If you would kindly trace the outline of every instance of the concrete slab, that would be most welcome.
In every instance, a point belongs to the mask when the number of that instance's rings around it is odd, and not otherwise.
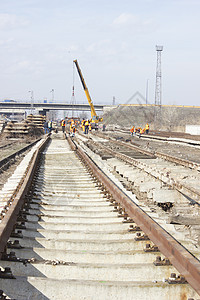
[[[153,201],[155,201],[157,203],[167,203],[165,202],[175,203],[179,193],[175,190],[161,189],[159,190],[157,190],[153,191]]]
[[[127,282],[113,281],[100,281],[74,280],[50,279],[39,277],[29,277],[26,279],[23,277],[19,277],[15,280],[0,280],[1,288],[11,297],[21,299],[19,300],[36,299],[45,300],[50,299],[54,300],[61,299],[66,299],[93,300],[95,295],[95,300],[103,300],[101,299],[110,300],[119,300],[124,299],[129,300],[133,300],[133,294],[135,299],[141,299],[146,300],[153,299],[172,300],[176,294],[176,298],[181,299],[182,294],[192,297],[197,297],[196,293],[187,285],[170,285],[166,283],[160,282],[131,281]],[[12,290],[10,290],[9,286],[12,286]],[[151,299],[150,295],[154,295]]]

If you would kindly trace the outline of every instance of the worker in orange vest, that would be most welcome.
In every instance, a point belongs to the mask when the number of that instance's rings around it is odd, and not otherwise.
[[[71,136],[74,137],[75,135],[76,130],[75,125],[72,125],[72,132]]]
[[[135,127],[134,126],[130,129],[131,135],[132,137],[133,135],[134,129]]]
[[[74,122],[71,122],[70,127],[70,133],[72,133],[73,125],[74,127]]]
[[[88,134],[89,124],[89,120],[87,120],[84,125],[85,127],[85,132],[83,133]]]
[[[139,135],[139,139],[144,132],[145,132],[145,127],[144,129],[140,128]]]
[[[92,129],[92,125],[90,121],[89,123],[89,129],[90,133]]]
[[[147,135],[149,132],[149,124],[147,123],[145,127],[145,131]]]
[[[65,122],[64,118],[61,122],[62,131],[64,134],[65,130]]]
[[[84,133],[85,131],[85,122],[87,122],[83,119],[81,123],[81,126],[83,130]]]

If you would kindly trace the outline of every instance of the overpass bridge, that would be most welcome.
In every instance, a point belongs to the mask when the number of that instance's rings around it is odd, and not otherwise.
[[[68,110],[85,111],[89,111],[91,110],[89,104],[75,104],[55,103],[40,103],[22,102],[0,102],[0,111],[9,110],[13,110],[17,112],[19,110],[29,110],[36,109],[40,111],[59,110]],[[102,104],[103,105],[94,105],[96,111],[103,111],[105,106],[107,106]]]

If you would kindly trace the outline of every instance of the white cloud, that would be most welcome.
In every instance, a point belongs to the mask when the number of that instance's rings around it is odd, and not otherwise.
[[[20,17],[14,14],[1,13],[0,16],[0,30],[13,29],[17,27],[26,26],[28,23],[27,19],[24,19],[26,18],[20,16]]]
[[[13,38],[9,38],[7,39],[0,39],[0,46],[6,46],[12,43],[14,40]]]
[[[16,73],[23,74],[27,74],[36,75],[40,74],[43,70],[43,68],[42,63],[37,61],[24,60],[20,60],[10,65],[9,65],[5,71],[5,73],[10,74],[18,74]]]
[[[94,52],[98,51],[103,48],[110,47],[111,42],[109,41],[111,40],[107,39],[105,40],[100,40],[91,44],[87,45],[86,48],[86,52]]]
[[[122,13],[122,14],[118,16],[118,17],[114,19],[113,24],[114,26],[123,25],[128,25],[136,23],[140,22],[139,21],[139,20],[138,16],[131,14],[126,13]]]
[[[118,30],[121,29],[130,29],[136,33],[147,33],[156,31],[157,26],[156,22],[157,23],[154,19],[150,18],[142,18],[138,15],[136,15],[128,13],[123,13],[118,16],[118,17],[114,19],[112,23],[112,27]]]

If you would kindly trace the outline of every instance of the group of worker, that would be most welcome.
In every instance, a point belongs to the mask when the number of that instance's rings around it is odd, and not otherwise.
[[[147,134],[149,133],[149,125],[148,122],[145,126],[145,128],[138,127],[132,126],[131,130],[130,128],[131,136],[136,136],[137,132],[139,136],[139,139],[143,133],[144,135],[144,133]]]
[[[71,124],[70,125],[70,134],[73,138],[75,136],[76,128],[76,126],[80,123],[75,120],[71,119],[70,121],[69,119],[67,123]],[[64,118],[61,122],[62,131],[64,134],[65,130],[66,122]]]
[[[81,121],[77,121],[72,119],[70,121],[69,119],[67,123],[71,124],[70,125],[70,134],[71,136],[75,136],[76,129],[79,124],[82,129],[84,134],[88,134],[92,129],[92,125],[89,119],[84,119],[80,122]],[[66,120],[64,119],[63,119],[60,124],[61,124],[63,134],[64,133],[65,133]]]
[[[67,122],[70,124],[70,134],[73,138],[75,136],[76,128],[79,124],[82,129],[84,133],[84,134],[88,134],[88,132],[92,130],[92,126],[90,121],[87,119],[88,120],[83,119],[80,124],[80,121],[76,121],[72,119]],[[64,133],[65,131],[66,121],[63,119],[61,122],[62,132]]]

